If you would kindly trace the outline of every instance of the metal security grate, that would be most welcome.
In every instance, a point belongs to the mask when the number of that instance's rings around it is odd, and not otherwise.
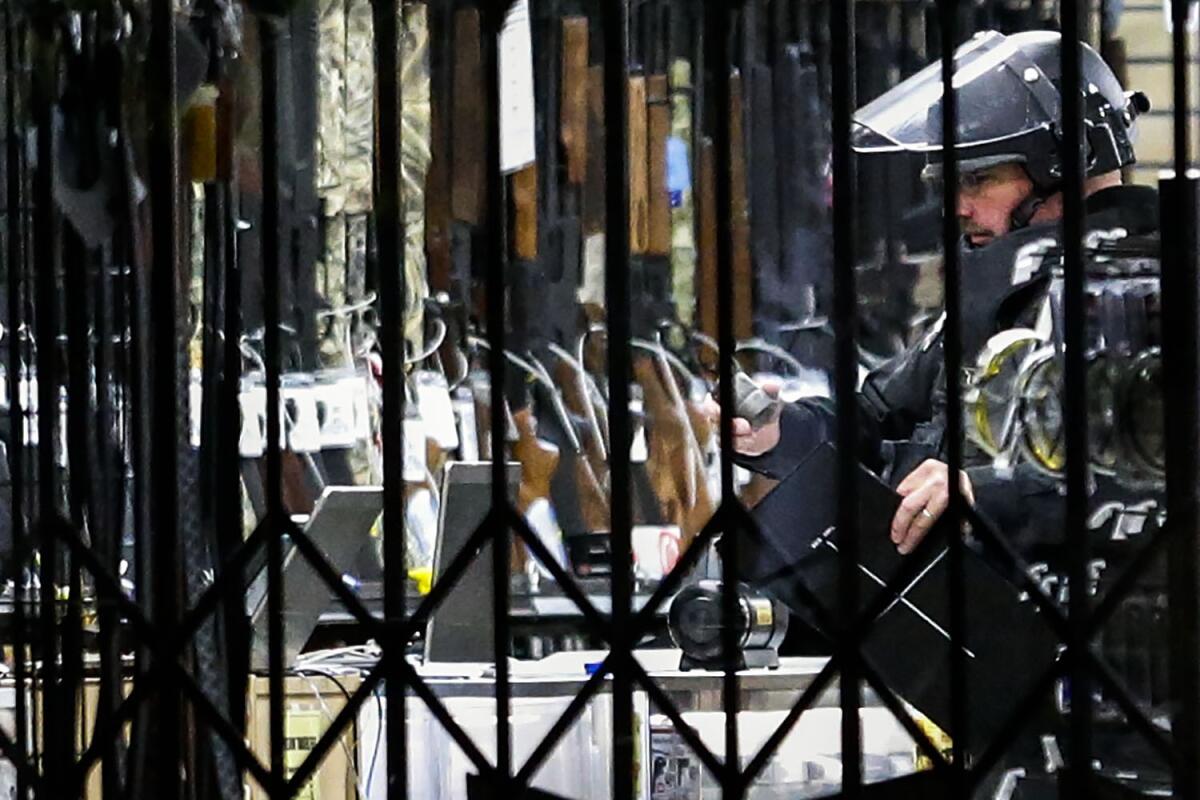
[[[949,480],[948,529],[945,545],[948,653],[943,674],[950,746],[907,703],[866,648],[883,612],[921,578],[917,559],[867,591],[860,581],[863,541],[843,536],[836,554],[836,603],[780,569],[831,652],[757,750],[740,741],[744,680],[735,625],[720,628],[722,747],[712,747],[636,654],[678,592],[702,570],[721,577],[721,619],[739,619],[743,553],[730,540],[763,538],[734,461],[735,378],[754,351],[792,359],[785,336],[821,329],[832,392],[829,443],[836,445],[836,529],[857,532],[870,510],[860,480],[862,339],[878,341],[865,291],[912,255],[880,215],[921,199],[915,171],[870,175],[852,145],[855,108],[938,53],[942,70],[941,141],[953,142],[959,129],[953,46],[982,26],[1055,27],[1072,43],[1092,27],[1085,4],[848,3],[835,0],[533,2],[535,62],[555,36],[591,46],[572,91],[539,74],[531,95],[603,120],[603,141],[585,154],[549,114],[538,120],[539,172],[502,173],[502,40],[511,2],[370,2],[338,3],[210,0],[56,4],[10,2],[3,7],[5,364],[12,533],[4,654],[14,691],[14,725],[0,730],[0,750],[15,770],[15,798],[187,798],[300,797],[367,706],[383,696],[387,799],[421,796],[408,783],[418,750],[408,723],[422,706],[470,762],[469,797],[535,797],[537,775],[597,696],[610,695],[612,796],[648,798],[637,730],[648,707],[667,717],[723,798],[746,798],[799,721],[835,685],[840,716],[840,795],[975,797],[1056,690],[1066,736],[1055,789],[1062,797],[1119,797],[1097,756],[1106,713],[1169,767],[1172,796],[1200,797],[1200,621],[1197,617],[1200,440],[1196,178],[1190,173],[1187,3],[1172,2],[1173,175],[1161,184],[1161,365],[1165,514],[1102,593],[1054,594],[1015,545]],[[577,361],[591,428],[561,419],[608,445],[597,460],[581,441],[554,450],[582,474],[602,462],[608,479],[593,478],[608,531],[610,577],[599,585],[572,572],[508,487],[507,464],[527,417],[514,397],[555,382],[529,353],[540,336],[568,355],[556,301],[574,307],[581,290],[604,316],[582,322]],[[302,444],[294,372],[314,372],[322,346],[354,352],[364,334],[378,426],[374,470],[382,475],[381,608],[364,600],[295,516],[337,470],[352,473],[357,453],[319,462]],[[452,337],[474,338],[483,461],[491,461],[490,503],[482,524],[444,564],[427,595],[409,592],[419,555],[409,543],[413,457],[425,468],[408,365],[437,357]],[[681,330],[707,342],[721,417],[714,433],[713,514],[684,532],[691,543],[648,591],[635,582],[635,531],[645,514],[634,448],[650,403],[639,369],[659,375],[682,429],[692,430],[668,341]],[[1064,91],[1058,136],[1064,147],[1060,259],[1062,468],[1068,584],[1083,588],[1106,551],[1090,532],[1093,452],[1089,271],[1096,247],[1086,226],[1087,96]],[[606,653],[524,761],[514,740],[514,553],[525,555],[579,612],[581,630]],[[977,549],[997,553],[1057,644],[1057,658],[1013,696],[990,742],[972,735],[968,632],[973,624],[967,564]],[[378,654],[296,760],[288,720],[287,559],[304,561],[321,580],[302,589],[331,596]],[[426,627],[490,543],[495,749],[483,746],[411,656]],[[945,450],[950,476],[967,464],[964,318],[972,310],[956,212],[961,171],[952,146],[943,162],[940,197],[923,197],[939,230],[944,300]],[[1096,641],[1164,559],[1170,694],[1157,718]],[[928,769],[877,783],[865,770],[862,708],[875,701],[895,717]],[[267,751],[246,744],[251,651],[244,595],[260,569],[265,573]],[[829,267],[800,293],[803,321],[761,314],[794,300],[783,262],[810,253]],[[419,173],[405,144],[413,107],[429,105],[429,141],[455,141],[451,158],[435,147]],[[766,146],[810,160],[813,197],[791,198],[787,176],[774,176]],[[771,65],[805,67],[805,114],[773,95]],[[604,337],[605,423],[588,395],[585,345]],[[324,308],[314,285],[332,285],[337,260],[360,263],[343,307]],[[587,215],[602,219],[602,291],[586,271]],[[676,163],[656,165],[644,138],[668,132],[686,145]],[[771,100],[774,114],[806,126],[802,144],[762,134]],[[336,94],[342,140],[312,122],[315,107]],[[1062,47],[1061,85],[1081,86],[1081,50]],[[673,256],[712,285],[680,289]],[[429,80],[413,82],[411,53],[429,47]],[[371,93],[345,76],[364,69],[363,41],[372,54]],[[322,24],[343,38],[323,73]],[[317,180],[337,186],[338,209],[320,209]],[[690,79],[665,78],[676,53],[689,55]],[[262,428],[247,425],[247,395],[260,398]],[[450,199],[461,169],[478,195]],[[691,116],[668,114],[671,95],[688,98]],[[787,231],[807,226],[823,235],[789,244]],[[367,108],[366,143],[346,144]],[[889,60],[861,69],[863,46]],[[328,163],[370,167],[330,177]],[[415,8],[432,28],[418,44]],[[700,495],[688,450],[688,493]],[[442,327],[423,341],[426,313]],[[760,317],[745,302],[754,284]],[[672,183],[672,167],[697,177]]]

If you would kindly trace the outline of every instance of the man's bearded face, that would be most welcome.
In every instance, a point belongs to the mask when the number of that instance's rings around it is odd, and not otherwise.
[[[981,247],[1010,231],[1012,214],[1033,190],[1033,185],[1024,169],[1017,163],[999,165],[974,172],[964,173],[959,183],[957,212],[962,232],[972,247]]]

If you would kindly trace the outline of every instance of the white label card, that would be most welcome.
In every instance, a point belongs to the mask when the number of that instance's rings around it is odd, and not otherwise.
[[[605,252],[606,239],[603,232],[586,237],[584,247],[584,271],[583,280],[577,292],[579,303],[590,303],[604,307],[605,301],[606,250]]]
[[[316,452],[322,449],[320,418],[316,390],[310,386],[285,387],[282,391],[288,415],[287,435],[290,447],[294,452]]]
[[[459,456],[462,461],[478,461],[480,457],[474,399],[472,393],[463,386],[455,390],[453,403],[459,431],[460,449]]]
[[[498,40],[498,56],[500,115],[500,151],[501,171],[506,174],[515,172],[535,162],[535,111],[531,32],[528,0],[517,0],[509,9]]]
[[[428,434],[442,450],[456,450],[459,445],[459,437],[454,414],[454,410],[445,376],[438,372],[422,370],[415,373],[414,377],[420,414],[428,427]]]
[[[349,448],[354,446],[360,437],[357,422],[357,394],[365,394],[365,390],[357,393],[356,387],[353,382],[340,381],[336,383],[318,383],[314,390],[320,427],[320,436],[321,448]]]
[[[192,369],[190,374],[189,391],[189,440],[192,448],[199,448],[201,443],[202,408],[203,395],[200,370]]]
[[[635,426],[631,446],[630,457],[631,463],[645,463],[648,459],[648,448],[644,422]],[[643,411],[643,401],[635,399],[629,402],[630,415],[641,415]]]
[[[427,476],[426,447],[426,428],[423,419],[414,417],[405,419],[403,427],[404,455],[403,479],[407,482],[418,483],[425,481]]]

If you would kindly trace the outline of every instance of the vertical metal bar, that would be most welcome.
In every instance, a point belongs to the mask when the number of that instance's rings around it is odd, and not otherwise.
[[[68,470],[66,474],[71,536],[82,536],[89,523],[88,507],[90,502],[88,482],[98,477],[91,471],[87,440],[90,423],[89,317],[85,291],[63,291],[63,300],[66,334],[67,396],[66,445]],[[63,699],[78,697],[82,682],[83,644],[82,640],[81,575],[79,560],[73,552],[67,551],[67,592],[66,605],[60,625],[62,659],[60,693]],[[91,258],[77,234],[65,225],[62,231],[64,250],[63,286],[88,286]],[[79,722],[74,700],[62,703],[64,729],[75,731]],[[92,537],[102,535],[102,522],[89,532]]]
[[[1086,525],[1088,468],[1087,455],[1087,415],[1085,346],[1084,267],[1083,258],[1085,146],[1082,123],[1081,44],[1084,5],[1077,0],[1062,0],[1062,27],[1063,165],[1063,203],[1062,236],[1064,260],[1064,302],[1065,312],[1063,408],[1066,426],[1066,535],[1071,555],[1069,569],[1069,612],[1068,673],[1070,685],[1070,733],[1069,760],[1071,778],[1068,796],[1090,797],[1091,745],[1091,686],[1084,654],[1088,643],[1084,629],[1089,611],[1087,563],[1091,557]]]
[[[625,0],[602,0],[606,199],[605,300],[608,329],[608,377],[610,400],[611,549],[614,566],[632,564],[632,508],[630,452],[632,428],[629,410],[631,371],[630,267],[628,129],[629,123],[626,74],[629,60],[629,9]],[[613,783],[615,800],[633,800],[635,753],[632,674],[626,662],[618,656],[613,673]],[[631,626],[633,585],[629,569],[612,569],[613,653],[631,653],[634,642],[627,636]]]
[[[731,153],[730,121],[731,117],[730,77],[732,65],[730,35],[732,18],[730,4],[722,0],[708,0],[704,5],[709,70],[712,80],[714,107],[712,132],[714,145],[717,265],[718,402],[722,409],[719,425],[721,459],[720,470],[722,503],[718,513],[723,515],[726,535],[737,536],[742,532],[731,529],[732,515],[725,512],[734,500],[732,419],[734,415],[733,358],[735,347],[733,324],[733,292],[751,292],[750,286],[734,287],[732,271],[733,246],[732,229],[732,159],[746,159],[746,153]],[[736,620],[740,610],[737,592],[737,547],[730,547],[724,551],[722,562],[722,646],[723,665],[722,701],[725,723],[725,774],[720,778],[724,797],[741,798],[745,791],[741,777],[738,735],[738,715],[739,697],[737,671],[738,640]],[[747,63],[756,55],[747,53]]]
[[[948,589],[950,612],[949,626],[951,639],[949,681],[951,717],[949,734],[953,745],[951,796],[965,797],[965,755],[968,750],[969,732],[965,652],[966,618],[966,599],[963,575],[963,543],[959,535],[963,518],[962,495],[958,476],[962,467],[962,412],[960,376],[962,359],[961,300],[959,223],[957,215],[958,169],[957,137],[958,105],[953,83],[955,50],[958,39],[958,4],[952,0],[938,0],[938,11],[941,39],[942,96],[943,246],[945,293],[944,373],[946,377],[946,445],[950,478],[948,516],[951,531],[948,544]]]
[[[151,509],[152,502],[151,397],[149,314],[149,270],[145,265],[144,239],[134,162],[134,148],[130,110],[122,108],[120,114],[121,201],[128,228],[122,254],[130,272],[126,288],[129,334],[128,360],[125,366],[129,392],[125,410],[132,474],[132,507],[134,534],[134,568],[138,599],[149,616],[155,614],[154,543]],[[151,781],[150,775],[155,766],[152,750],[155,721],[153,704],[146,701],[138,711],[131,735],[128,782],[133,785],[145,785]],[[150,642],[140,642],[135,654],[136,674],[141,679],[154,665]]]
[[[120,195],[127,228],[122,255],[128,267],[127,299],[129,338],[128,359],[125,365],[129,391],[125,411],[132,470],[132,507],[134,534],[134,566],[137,597],[148,615],[156,614],[153,524],[151,514],[153,492],[151,380],[151,356],[149,275],[136,173],[131,109],[121,108],[119,113],[121,174]],[[154,703],[142,703],[132,729],[129,764],[129,784],[134,785],[152,784],[152,771],[157,767],[154,751],[155,725]],[[141,679],[153,666],[151,643],[141,641],[136,652],[136,675]],[[148,109],[153,98],[146,100]]]
[[[404,485],[404,344],[402,319],[404,311],[404,219],[401,210],[400,142],[402,99],[400,84],[399,35],[397,27],[398,0],[373,0],[379,148],[376,158],[377,171],[375,207],[379,265],[378,284],[383,324],[380,331],[383,363],[384,518],[387,531],[384,542],[384,614],[389,633],[384,643],[388,664],[385,675],[387,748],[387,800],[401,800],[408,796],[407,770],[406,687],[398,663],[404,657],[405,641],[389,632],[402,628],[406,614],[406,587]]]
[[[193,232],[193,247],[203,247],[202,353],[199,451],[193,454],[194,519],[184,524],[184,558],[190,564],[183,589],[189,610],[204,586],[197,573],[207,569],[219,574],[230,533],[240,542],[242,524],[228,510],[240,507],[240,494],[230,491],[223,503],[219,489],[224,480],[223,463],[236,475],[236,462],[228,457],[240,436],[240,417],[235,407],[229,415],[222,415],[224,302],[232,269],[227,261],[228,187],[222,182],[228,174],[226,145],[218,138],[212,144],[216,161],[214,174],[203,186],[203,230]],[[245,696],[242,682],[232,674],[242,665],[226,634],[243,612],[222,601],[196,633],[194,643],[198,676],[202,688],[238,732],[244,735],[244,712],[235,696]],[[211,794],[219,800],[232,800],[243,793],[234,755],[215,727],[207,724],[197,732],[198,753],[205,758],[197,766],[206,770]],[[217,104],[226,101],[220,94],[224,59],[216,30],[209,29],[207,80],[218,90]],[[219,137],[229,128],[218,107],[214,107],[215,134]]]
[[[239,261],[238,234],[239,211],[238,178],[234,113],[237,103],[235,82],[225,72],[225,64],[214,64],[211,69],[220,89],[217,111],[217,183],[213,188],[218,198],[212,213],[220,216],[224,270],[221,369],[217,401],[220,435],[217,446],[216,516],[219,571],[228,569],[228,558],[244,541],[239,449],[242,311],[242,273]],[[249,627],[245,618],[243,598],[231,593],[224,600],[225,641],[228,666],[231,719],[244,720],[249,675]],[[215,36],[211,56],[214,60],[224,56]]]
[[[848,633],[858,609],[857,556],[858,504],[856,479],[858,430],[857,401],[857,352],[854,339],[856,299],[855,192],[856,173],[850,141],[855,99],[855,10],[853,0],[832,0],[829,13],[832,102],[832,138],[834,281],[835,377],[838,459],[838,530],[844,533],[839,537],[839,593],[841,620],[838,645],[841,657],[840,694],[843,773],[842,795],[853,800],[861,793],[862,778],[860,717],[861,697],[858,642],[852,641]]]
[[[8,292],[8,365],[11,489],[11,509],[13,540],[14,622],[13,671],[15,682],[16,743],[23,754],[28,754],[26,737],[28,728],[25,605],[28,596],[25,586],[28,541],[25,516],[26,465],[25,406],[20,390],[23,375],[21,338],[18,333],[25,318],[23,291],[26,281],[23,220],[25,215],[23,133],[18,117],[20,113],[19,77],[19,42],[21,28],[12,6],[8,4],[5,15],[5,64],[7,89],[6,102],[6,147],[7,239],[6,244]],[[16,781],[17,799],[28,800],[30,788],[22,771],[18,771]]]
[[[119,491],[122,484],[120,467],[122,454],[115,437],[115,410],[110,390],[115,390],[115,374],[113,370],[111,275],[108,268],[113,259],[106,256],[102,261],[96,283],[95,315],[98,344],[96,351],[95,364],[97,409],[99,484],[104,494],[97,506],[103,521],[103,546],[100,554],[106,568],[113,575],[119,575],[121,533],[118,522],[122,519],[123,499]],[[114,597],[98,596],[96,600],[98,608],[101,694],[99,700],[98,719],[106,719],[116,713],[123,696],[121,688],[122,674],[120,632],[120,614]],[[103,766],[104,798],[120,797],[122,783],[120,760],[122,742],[115,740],[105,749]]]
[[[1162,309],[1164,374],[1172,376],[1164,386],[1164,419],[1167,463],[1166,480],[1169,546],[1168,575],[1170,642],[1170,681],[1173,711],[1171,729],[1177,753],[1172,795],[1187,800],[1200,798],[1200,677],[1195,670],[1200,653],[1200,558],[1198,536],[1200,529],[1200,335],[1197,328],[1197,314],[1200,309],[1200,273],[1196,225],[1198,180],[1190,173],[1188,73],[1190,69],[1187,27],[1189,2],[1174,0],[1171,4],[1173,59],[1173,92],[1174,176],[1161,182],[1160,211],[1163,242]]]
[[[492,559],[495,673],[496,730],[497,750],[496,772],[501,791],[507,791],[512,773],[511,732],[510,724],[511,690],[507,656],[510,631],[509,618],[509,510],[504,447],[506,442],[505,359],[505,276],[508,271],[508,243],[506,233],[506,197],[500,162],[500,113],[498,58],[498,39],[510,2],[505,0],[484,1],[481,8],[481,73],[485,82],[486,120],[485,159],[486,210],[483,237],[497,262],[487,272],[487,334],[489,345],[488,363],[491,393],[491,507],[490,524],[494,526],[492,544]]]
[[[55,613],[54,590],[57,580],[58,553],[53,528],[59,515],[56,449],[58,422],[58,367],[56,358],[58,315],[57,271],[60,261],[56,232],[53,193],[55,163],[52,130],[53,114],[51,100],[58,78],[57,42],[53,31],[44,31],[35,48],[41,62],[36,66],[33,99],[37,129],[37,168],[34,180],[34,251],[37,262],[35,292],[35,323],[37,350],[38,449],[37,453],[38,519],[41,565],[40,601],[42,646],[42,688],[45,747],[43,763],[49,791],[54,792],[63,770],[63,742],[71,733],[59,729],[61,700],[58,690],[58,633]]]
[[[115,243],[111,238],[103,248],[96,277],[93,307],[96,335],[94,372],[96,384],[96,417],[98,432],[95,440],[99,478],[95,485],[102,487],[94,507],[103,521],[100,554],[106,568],[115,576],[120,572],[121,522],[124,518],[123,481],[123,446],[117,436],[116,407],[119,386],[115,366],[115,348],[113,342],[113,325],[116,314],[114,299],[112,266],[117,263]],[[120,615],[115,597],[98,596],[99,646],[101,655],[99,712],[97,718],[106,720],[115,714],[123,697],[120,631]],[[121,765],[123,741],[113,740],[106,748],[103,758],[103,792],[106,799],[119,797],[123,780]],[[119,116],[121,95],[110,87],[98,96],[99,124],[112,125]],[[99,68],[106,80],[114,80],[120,73],[115,42],[104,41],[98,44]]]
[[[1200,645],[1197,597],[1200,592],[1200,567],[1197,563],[1197,531],[1200,527],[1198,484],[1200,470],[1200,414],[1197,405],[1200,400],[1200,381],[1197,377],[1199,345],[1195,319],[1200,302],[1197,289],[1200,273],[1197,269],[1198,250],[1193,222],[1185,215],[1197,213],[1197,178],[1177,175],[1161,182],[1164,256],[1162,281],[1164,370],[1172,377],[1164,386],[1164,418],[1167,448],[1167,511],[1170,528],[1163,535],[1170,535],[1168,566],[1169,615],[1171,648],[1170,681],[1173,698],[1172,732],[1177,754],[1173,796],[1193,799],[1200,796],[1200,698],[1200,684],[1195,667]]]
[[[178,596],[181,579],[178,533],[179,457],[182,432],[177,405],[180,366],[178,346],[179,250],[179,202],[177,193],[180,170],[178,145],[177,90],[175,83],[176,51],[174,0],[154,0],[151,9],[151,35],[148,65],[152,122],[150,149],[153,260],[150,276],[150,324],[154,334],[151,407],[153,430],[150,473],[153,544],[154,603],[153,620],[163,630],[170,630],[179,618]],[[182,711],[179,696],[172,691],[159,692],[154,719],[155,730],[150,742],[155,780],[154,796],[166,799],[178,797],[181,791]]]
[[[282,501],[282,470],[280,400],[280,310],[279,305],[282,244],[280,237],[280,139],[279,118],[280,67],[279,44],[281,19],[261,13],[258,18],[261,62],[261,105],[263,170],[262,223],[264,346],[267,410],[266,482],[268,535],[267,540],[268,608],[269,733],[270,767],[274,785],[279,787],[284,781],[284,697],[282,547],[284,512]]]

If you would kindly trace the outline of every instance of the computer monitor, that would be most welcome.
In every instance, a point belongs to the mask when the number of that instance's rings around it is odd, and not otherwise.
[[[303,530],[338,574],[344,574],[352,568],[360,551],[368,544],[372,527],[382,511],[382,486],[329,486],[323,490]],[[286,539],[283,567],[284,665],[292,665],[330,603],[330,594],[313,565]],[[265,564],[259,568],[247,594],[247,610],[251,617],[252,638],[251,667],[257,671],[267,671],[269,658],[267,572]]]
[[[494,660],[494,622],[492,548],[490,538],[484,544],[457,583],[455,588],[435,611],[426,627],[425,662],[489,662]],[[434,558],[434,582],[440,580],[449,565],[486,518],[491,505],[492,462],[453,462],[447,464],[442,485],[437,541]],[[509,501],[515,502],[520,482],[520,463],[507,463],[505,471]]]

